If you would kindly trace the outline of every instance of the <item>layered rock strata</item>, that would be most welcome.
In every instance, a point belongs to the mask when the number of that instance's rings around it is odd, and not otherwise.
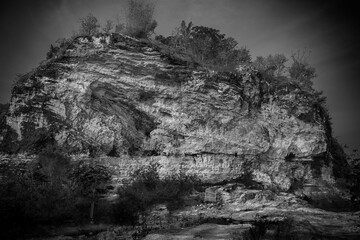
[[[334,180],[333,170],[337,159],[328,155],[331,135],[327,115],[321,106],[317,95],[303,90],[297,84],[286,82],[271,83],[250,67],[242,66],[234,73],[223,73],[207,70],[194,62],[184,53],[176,52],[163,45],[149,41],[141,41],[120,35],[113,35],[90,38],[76,38],[62,56],[45,61],[36,69],[19,80],[13,89],[10,106],[2,128],[1,144],[3,151],[12,152],[37,151],[47,144],[52,143],[63,147],[74,153],[90,153],[90,155],[119,157],[119,162],[148,162],[155,161],[161,163],[165,173],[182,170],[189,173],[196,173],[205,181],[216,182],[229,181],[250,173],[255,181],[287,191],[297,182],[311,182],[319,178],[331,184]]]

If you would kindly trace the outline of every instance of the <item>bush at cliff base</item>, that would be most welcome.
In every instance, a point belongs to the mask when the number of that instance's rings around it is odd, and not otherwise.
[[[193,175],[187,175],[182,172],[169,175],[161,178],[159,174],[159,164],[150,164],[149,166],[145,166],[133,172],[131,182],[118,189],[119,197],[114,210],[117,221],[124,224],[135,224],[138,218],[139,214],[144,212],[148,208],[154,204],[165,203],[170,211],[181,207],[184,203],[184,197],[192,192],[200,183],[199,179]]]

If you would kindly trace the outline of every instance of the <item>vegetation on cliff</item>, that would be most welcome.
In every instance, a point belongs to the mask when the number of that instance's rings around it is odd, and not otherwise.
[[[215,29],[183,21],[170,37],[158,36],[151,38],[158,23],[153,19],[154,5],[130,0],[126,23],[117,23],[113,31],[113,21],[107,20],[100,33],[100,25],[96,17],[90,14],[80,19],[80,30],[72,39],[61,39],[50,47],[46,60],[35,70],[19,78],[12,91],[13,96],[25,99],[14,100],[11,106],[13,125],[8,127],[2,108],[0,114],[0,123],[5,129],[1,149],[6,153],[40,152],[38,159],[30,165],[12,166],[10,162],[1,165],[1,208],[0,217],[7,221],[10,236],[26,225],[30,227],[46,223],[63,223],[67,221],[88,221],[89,207],[91,219],[132,224],[154,204],[165,203],[170,211],[185,205],[185,199],[199,183],[199,178],[181,172],[160,178],[158,165],[145,166],[132,173],[131,180],[117,190],[118,198],[113,206],[106,204],[97,204],[111,177],[109,169],[95,160],[101,155],[116,156],[159,157],[169,155],[182,158],[191,164],[206,168],[207,161],[214,161],[218,165],[212,169],[215,183],[224,182],[224,176],[217,172],[220,167],[230,169],[226,176],[233,182],[237,181],[255,183],[266,190],[295,192],[304,188],[306,181],[315,180],[321,183],[324,176],[337,180],[336,187],[347,187],[351,189],[353,204],[359,206],[359,164],[355,162],[351,173],[346,160],[346,155],[332,135],[331,123],[324,96],[312,88],[312,81],[316,76],[316,70],[309,64],[307,51],[292,54],[290,61],[281,53],[252,59],[247,47],[238,47],[237,41]],[[87,153],[93,158],[90,163],[82,162],[72,163],[63,148],[60,152],[58,147],[66,148],[68,153]],[[242,172],[233,171],[232,167],[238,160]],[[321,199],[313,204],[319,207],[326,201]],[[234,175],[243,177],[230,179]],[[330,198],[330,205],[335,202]]]
[[[323,126],[326,132],[327,142],[329,146],[326,158],[332,158],[335,165],[336,177],[341,178],[345,176],[347,167],[339,150],[332,137],[330,118],[325,106],[325,98],[312,88],[312,81],[316,75],[315,70],[308,62],[308,52],[293,54],[290,64],[284,55],[280,54],[258,57],[252,62],[249,50],[244,47],[237,48],[238,43],[232,37],[227,37],[218,30],[207,27],[194,25],[183,21],[179,27],[175,29],[174,34],[168,37],[156,36],[154,40],[149,38],[156,27],[153,17],[154,5],[129,1],[129,12],[122,34],[113,33],[107,35],[112,29],[109,21],[104,28],[104,33],[99,33],[99,25],[96,17],[90,14],[80,20],[81,24],[79,34],[72,39],[63,39],[58,41],[58,45],[52,46],[47,56],[48,60],[43,63],[39,68],[19,79],[13,90],[13,94],[20,94],[30,92],[40,93],[45,84],[39,78],[57,79],[62,74],[72,71],[69,64],[81,61],[91,63],[106,61],[104,57],[96,54],[87,53],[74,57],[69,54],[83,48],[81,41],[95,41],[92,37],[98,37],[106,50],[120,49],[136,53],[143,47],[150,47],[159,52],[162,59],[176,66],[185,66],[191,69],[197,68],[208,74],[203,76],[206,80],[203,91],[217,90],[222,83],[227,84],[237,92],[243,110],[247,108],[249,116],[253,116],[260,111],[261,107],[274,101],[281,107],[287,108],[289,115],[296,114],[296,118],[306,123]],[[15,117],[24,113],[35,111],[41,113],[52,122],[49,132],[45,127],[37,127],[31,122],[24,123],[26,129],[20,142],[15,141],[18,133],[9,128],[4,137],[9,140],[2,142],[2,149],[8,152],[17,152],[28,151],[37,152],[45,147],[47,143],[55,144],[55,135],[70,123],[56,116],[46,108],[52,94],[49,90],[44,96],[32,98],[29,103],[16,109],[13,113]],[[149,138],[151,131],[155,128],[156,124],[153,119],[140,111],[134,110],[137,99],[129,99],[130,102],[123,102],[119,103],[128,116],[136,116],[135,123],[136,137],[133,132],[125,133],[128,149],[123,149],[115,144],[111,146],[98,146],[100,153],[117,156],[121,155],[121,151],[130,154],[141,154],[148,150],[142,149],[141,137]],[[160,73],[156,68],[155,78],[159,81],[177,81],[180,86],[184,82],[177,72],[171,73]],[[214,127],[221,125],[219,121],[207,122],[210,113],[199,118],[191,127],[207,125]],[[74,152],[90,149],[91,143],[83,142],[76,145],[79,149],[74,149]],[[157,149],[149,149],[155,154],[162,154],[164,147]],[[136,41],[123,35],[127,34],[140,39]],[[286,99],[287,94],[298,99],[294,100]],[[110,91],[109,87],[104,84],[100,88],[105,88]],[[91,108],[97,107],[103,111],[101,106],[95,105]],[[156,94],[148,91],[147,95]],[[89,47],[84,43],[84,48]],[[225,128],[235,127],[230,125]]]
[[[188,175],[183,172],[173,173],[161,178],[159,172],[160,168],[160,164],[149,164],[151,165],[141,167],[133,172],[131,176],[131,181],[118,189],[118,198],[114,209],[117,221],[124,224],[135,224],[139,219],[139,215],[145,215],[147,210],[152,206],[156,204],[166,204],[167,208],[172,211],[180,208],[184,206],[185,198],[200,185],[200,180],[194,175]]]
[[[333,142],[331,133],[330,118],[325,106],[325,98],[312,88],[312,81],[316,75],[315,70],[308,62],[307,52],[292,54],[290,64],[284,55],[280,54],[258,57],[252,62],[249,50],[244,47],[237,48],[238,43],[232,37],[227,37],[218,30],[207,27],[194,25],[183,21],[170,37],[156,36],[154,40],[149,39],[156,26],[156,22],[153,18],[154,5],[143,2],[129,1],[129,7],[126,21],[122,33],[141,39],[136,46],[131,46],[134,42],[119,34],[112,33],[108,47],[113,48],[122,48],[133,51],[143,46],[152,47],[160,52],[162,57],[172,63],[197,66],[215,72],[206,76],[206,90],[216,88],[216,84],[225,82],[238,90],[239,97],[248,105],[249,113],[258,111],[263,104],[273,100],[278,101],[279,105],[290,109],[289,115],[299,110],[298,104],[294,101],[282,100],[279,96],[292,93],[296,93],[302,99],[296,99],[311,110],[295,116],[306,123],[315,123],[322,122],[326,129],[328,143]],[[96,55],[77,57],[68,57],[68,52],[76,49],[75,43],[81,35],[91,41],[93,36],[99,36],[104,42],[112,28],[111,23],[107,22],[103,29],[104,33],[99,33],[99,23],[95,16],[90,14],[80,19],[80,25],[79,34],[72,39],[65,39],[59,40],[56,46],[51,45],[46,61],[37,69],[19,79],[13,90],[13,95],[31,91],[40,92],[44,85],[38,78],[45,77],[55,79],[65,72],[70,71],[70,67],[64,65],[80,60],[89,62],[98,60],[102,58]],[[2,149],[8,152],[39,151],[48,143],[54,144],[54,134],[58,132],[61,127],[69,124],[55,116],[52,112],[44,109],[47,101],[51,100],[51,91],[48,95],[34,99],[26,106],[19,107],[13,115],[34,111],[44,112],[45,116],[57,124],[52,124],[50,131],[35,126],[31,122],[27,123],[23,138],[21,143],[16,143],[10,140],[18,137],[15,131],[9,128],[4,137],[10,141],[2,141]],[[149,119],[145,122],[141,122],[136,125],[145,125],[144,135],[148,136],[155,124]],[[329,151],[334,159],[340,158],[340,152],[331,147]],[[114,155],[120,155],[119,148],[115,145],[110,149],[106,149],[108,154],[115,149]],[[129,147],[131,153],[139,151],[140,143]],[[342,169],[346,168],[345,164],[339,164],[338,178],[343,176]],[[157,74],[157,79],[167,79],[166,73],[163,77]],[[37,101],[45,104],[34,107]],[[177,76],[170,78],[176,80]],[[245,74],[253,74],[249,77]],[[337,146],[335,143],[330,146]]]
[[[0,169],[1,181],[0,192],[1,190],[0,199],[1,205],[0,216],[2,224],[2,229],[0,236],[5,239],[11,239],[22,238],[27,232],[35,233],[35,229],[37,225],[55,224],[60,223],[70,218],[77,218],[82,211],[78,211],[79,202],[76,195],[73,191],[72,186],[68,178],[66,178],[66,173],[69,169],[70,159],[64,155],[62,151],[54,151],[54,149],[48,149],[41,153],[36,161],[28,163],[11,161],[7,162],[1,162]],[[82,200],[80,205],[85,204]]]

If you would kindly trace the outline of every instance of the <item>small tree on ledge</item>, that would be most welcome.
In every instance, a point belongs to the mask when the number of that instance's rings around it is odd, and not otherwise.
[[[107,20],[102,29],[104,33],[109,34],[110,34],[110,33],[114,26],[113,22],[111,20]]]
[[[293,62],[289,69],[290,78],[296,81],[306,89],[311,91],[313,83],[312,79],[316,77],[316,72],[314,67],[310,66],[309,62],[308,64],[308,59],[310,55],[310,52],[303,51],[301,54],[298,50],[297,54],[293,54],[291,57],[293,61]]]
[[[98,23],[98,19],[95,17],[90,13],[87,16],[80,18],[80,25],[79,34],[81,35],[88,36],[92,36],[96,35],[99,31],[100,24]]]

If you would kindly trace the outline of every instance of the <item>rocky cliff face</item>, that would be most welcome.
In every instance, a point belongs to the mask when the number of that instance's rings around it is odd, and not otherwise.
[[[333,166],[337,160],[328,155],[331,135],[327,117],[315,94],[304,91],[294,83],[269,82],[251,67],[240,67],[236,73],[224,73],[212,72],[192,62],[190,57],[149,41],[145,42],[118,35],[88,38],[76,38],[63,55],[45,62],[35,70],[22,78],[13,89],[11,103],[3,125],[1,144],[3,150],[9,152],[36,151],[48,143],[54,143],[64,147],[74,153],[85,153],[116,156],[130,155],[145,161],[150,159],[162,162],[166,171],[182,169],[189,172],[203,173],[203,179],[216,182],[230,180],[250,173],[256,181],[288,191],[298,181],[310,182],[317,179],[333,182]]]

